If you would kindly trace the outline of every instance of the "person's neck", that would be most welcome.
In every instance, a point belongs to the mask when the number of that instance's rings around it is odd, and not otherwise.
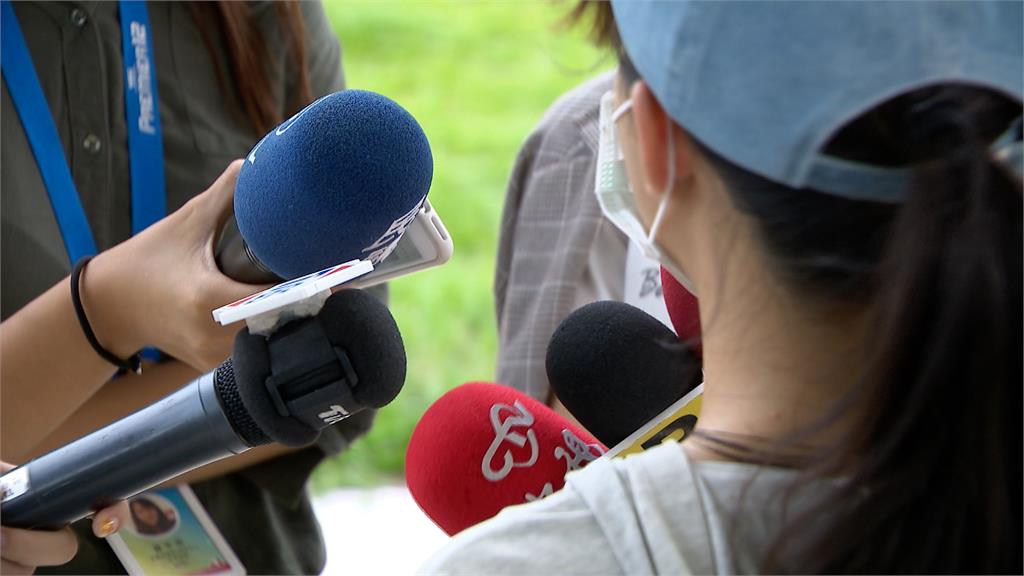
[[[851,410],[822,428],[817,428],[855,383],[863,365],[861,344],[864,327],[863,313],[833,307],[825,308],[794,297],[748,261],[748,266],[726,282],[701,292],[701,313],[705,383],[698,429],[707,434],[725,434],[735,439],[749,438],[755,447],[769,447],[778,442],[796,442],[803,446],[820,446],[834,440],[856,420],[856,410]],[[696,458],[721,459],[721,455],[710,450],[705,442],[688,443],[687,451]]]

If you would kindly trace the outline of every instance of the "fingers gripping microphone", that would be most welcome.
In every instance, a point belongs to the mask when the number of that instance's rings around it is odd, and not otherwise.
[[[617,301],[601,301],[586,305],[570,314],[554,332],[546,355],[546,368],[549,381],[558,398],[578,421],[606,445],[614,446],[702,382],[700,362],[676,336],[658,320],[634,306]]]
[[[323,428],[366,407],[381,407],[396,396],[404,383],[406,360],[400,334],[388,310],[374,298],[358,290],[342,290],[330,298],[317,316],[291,322],[269,338],[253,337],[243,330],[236,340],[233,358],[158,402],[26,464],[0,477],[4,490],[0,512],[4,525],[28,528],[54,528],[70,523],[100,508],[136,494],[199,466],[272,442],[296,447],[314,441]]]
[[[390,254],[423,203],[431,184],[433,163],[429,143],[419,123],[398,104],[380,94],[358,90],[346,90],[322,97],[267,134],[249,153],[239,174],[234,197],[234,218],[227,223],[218,243],[216,258],[220,270],[236,280],[254,283],[277,283],[355,259],[369,259],[375,266]]]
[[[601,456],[606,450],[597,440],[536,400],[509,387],[487,383],[468,383],[451,390],[429,407],[413,432],[406,454],[406,479],[410,492],[423,511],[443,530],[450,535],[490,518],[507,506],[521,504],[547,495],[562,488],[566,472],[582,467]]]

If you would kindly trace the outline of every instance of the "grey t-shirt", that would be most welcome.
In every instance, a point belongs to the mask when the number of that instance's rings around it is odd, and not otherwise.
[[[830,482],[812,485],[784,504],[782,490],[794,477],[794,471],[736,463],[692,461],[678,443],[669,442],[645,452],[622,459],[603,459],[567,476],[565,488],[541,501],[505,509],[495,518],[462,532],[420,569],[423,574],[633,574],[725,574],[758,572],[762,555],[789,513],[793,515],[834,489]]]

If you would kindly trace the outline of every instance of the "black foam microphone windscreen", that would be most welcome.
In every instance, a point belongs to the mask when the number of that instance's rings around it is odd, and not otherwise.
[[[599,301],[582,307],[568,316],[554,332],[547,351],[546,368],[549,382],[557,397],[584,427],[607,446],[613,447],[699,384],[702,380],[701,363],[672,331],[659,321],[640,309],[625,303],[613,301]]]
[[[342,418],[364,409],[382,407],[396,397],[404,384],[407,364],[403,341],[396,322],[386,307],[370,294],[361,290],[343,289],[332,295],[315,318],[323,319],[317,324],[295,323],[285,324],[268,339],[244,329],[237,335],[234,352],[236,375],[241,382],[267,382],[267,386],[247,386],[238,388],[244,406],[262,426],[275,431],[275,441],[286,445],[299,446],[312,442],[318,434],[316,413],[305,419],[282,414],[298,398],[306,404],[307,389],[319,382],[323,386],[336,381],[346,382],[345,388],[331,392],[333,410]],[[286,383],[301,367],[295,360],[313,355],[322,356],[322,364],[333,369],[306,374],[304,383]]]

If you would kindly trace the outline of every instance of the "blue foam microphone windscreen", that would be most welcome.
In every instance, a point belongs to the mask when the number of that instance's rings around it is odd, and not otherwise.
[[[235,187],[234,207],[238,228],[250,251],[266,268],[282,278],[293,278],[353,259],[369,259],[376,265],[389,254],[422,205],[431,184],[433,164],[428,140],[415,118],[398,104],[380,94],[359,90],[346,90],[322,97],[266,135],[247,156]]]

